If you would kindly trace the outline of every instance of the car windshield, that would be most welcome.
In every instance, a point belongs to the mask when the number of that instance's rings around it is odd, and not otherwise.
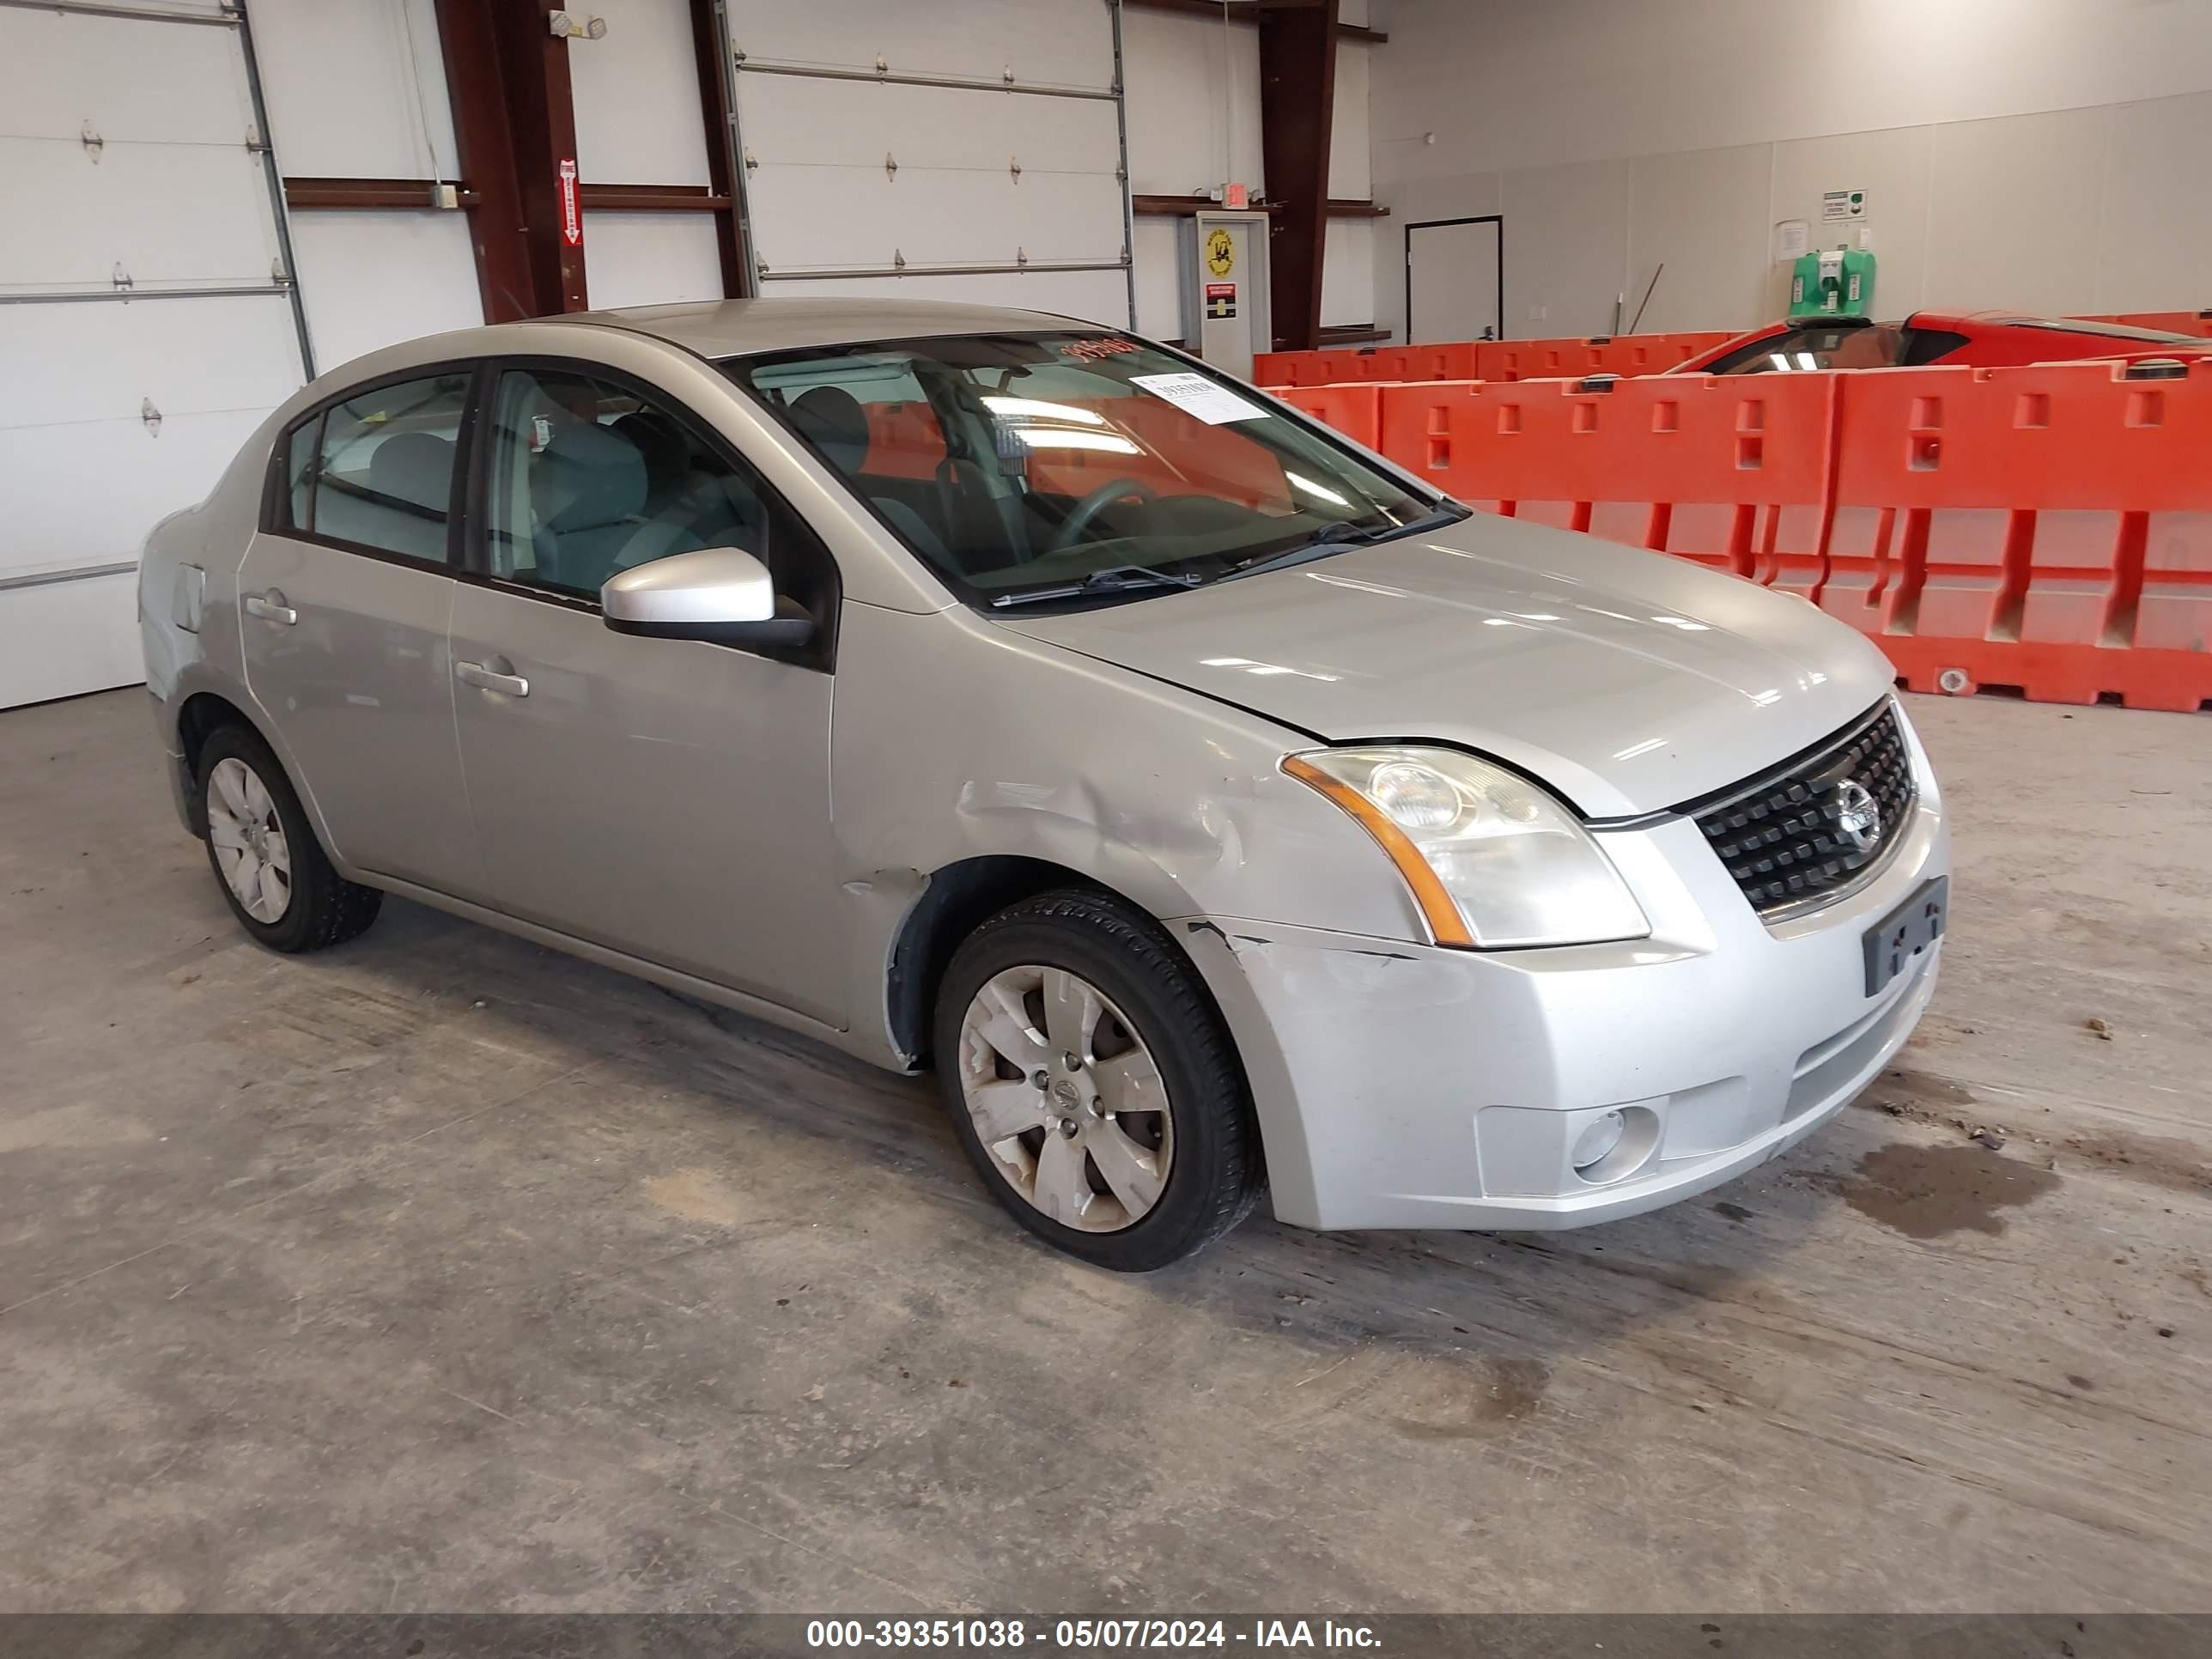
[[[728,360],[720,366],[833,470],[902,541],[973,603],[1087,605],[1146,596],[1224,578],[1271,559],[1314,556],[1462,515],[1466,509],[1418,493],[1335,442],[1283,404],[1119,332],[1073,331],[951,336],[827,347]]]

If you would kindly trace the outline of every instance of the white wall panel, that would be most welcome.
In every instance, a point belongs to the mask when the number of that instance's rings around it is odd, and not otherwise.
[[[2212,307],[2212,93],[2114,108],[2106,167],[2095,309],[2103,312]]]
[[[1137,193],[1182,195],[1217,188],[1224,182],[1244,182],[1257,194],[1265,190],[1261,136],[1258,30],[1174,14],[1128,10],[1124,13],[1124,58],[1127,87],[1131,187]]]
[[[1323,327],[1352,325],[1367,325],[1376,319],[1374,245],[1376,221],[1367,218],[1328,220],[1325,233],[1321,319]]]
[[[707,185],[709,179],[690,14],[687,0],[625,0],[619,9],[609,8],[607,33],[600,40],[571,41],[569,53],[580,174],[585,181],[659,185]]]
[[[1395,179],[1692,150],[2149,100],[2212,89],[2212,18],[2203,0],[1830,0],[1815,15],[1771,0],[1544,0],[1543,3],[1464,3],[1462,0],[1421,0],[1392,7],[1384,21],[1391,39],[1375,56],[1377,172]]]
[[[1832,135],[1784,143],[1773,147],[1771,198],[1760,258],[1768,274],[1757,318],[1778,317],[1786,310],[1789,269],[1771,263],[1773,223],[1789,220],[1808,221],[1816,244],[1832,246],[1844,238],[1820,222],[1822,193],[1837,189],[1862,189],[1869,192],[1870,227],[1877,257],[1876,306],[1884,314],[1899,316],[1931,301],[1926,283],[1926,260],[1931,213],[1935,129],[1918,126],[1864,133]]]
[[[1371,194],[1370,116],[1370,57],[1371,47],[1340,40],[1332,115],[1332,136],[1327,192],[1332,198],[1367,199]]]
[[[468,225],[463,212],[424,210],[297,210],[289,216],[295,255],[319,370],[328,370],[382,346],[422,335],[478,325],[484,320]]]
[[[284,173],[294,176],[376,178],[459,177],[459,166],[433,0],[253,0],[252,23],[276,152]]]
[[[921,266],[1121,261],[1126,244],[1118,124],[1110,100],[780,74],[753,69],[738,73],[738,119],[749,162],[746,192],[756,252],[770,271],[773,294],[799,291],[776,273]],[[811,8],[737,7],[732,27],[746,59],[872,66],[878,54],[891,71],[996,78],[1005,70],[1040,82],[1103,88],[1113,82],[1110,15],[1094,0],[987,0],[956,9],[887,9],[839,1]],[[1121,293],[1117,320],[1127,319],[1127,279],[1116,270],[1097,291]],[[980,291],[963,277],[963,295]]]
[[[252,118],[250,97],[235,42],[228,30],[123,19],[16,10],[6,21],[6,50],[0,52],[0,136],[77,141],[88,119],[109,146],[153,142],[242,146]],[[204,3],[179,9],[205,14],[216,7]]]
[[[594,309],[723,298],[721,270],[713,215],[692,210],[655,212],[623,210],[593,212],[585,215],[585,249],[588,294]]]
[[[730,0],[729,25],[733,47],[750,58],[873,70],[879,55],[894,72],[937,74],[996,81],[1009,70],[1020,81],[1103,89],[1112,84],[1111,20],[1101,0],[962,0],[956,4],[887,4],[882,0]]]
[[[9,234],[0,239],[0,289],[106,289],[118,263],[137,285],[268,283],[277,252],[262,159],[243,147],[152,143],[107,145],[99,163],[89,162],[78,145],[0,138],[0,179],[4,179]]]
[[[140,637],[136,620],[136,573],[132,572],[0,592],[0,637],[9,647],[0,653],[0,709],[139,683],[145,678]]]
[[[118,264],[141,292],[138,298],[0,305],[0,578],[51,576],[52,580],[0,589],[0,707],[125,683],[139,677],[130,575],[84,576],[87,568],[131,562],[158,519],[200,500],[269,408],[299,386],[302,370],[289,295],[156,297],[161,287],[268,286],[279,246],[265,165],[248,143],[252,118],[238,32],[231,28],[94,15],[45,14],[0,8],[0,179],[5,179],[0,287],[17,295],[85,289],[107,294]],[[79,137],[87,123],[103,142],[90,149]]]
[[[1629,185],[1630,216],[1620,328],[1628,329],[1648,289],[1651,296],[1639,326],[1645,332],[1708,327],[1701,319],[1715,316],[1757,317],[1768,308],[1768,198],[1772,166],[1771,147],[1757,145],[1640,158],[1632,163]]]
[[[1626,287],[1632,164],[1614,161],[1516,170],[1498,180],[1504,233],[1504,323],[1508,338],[1593,335],[1611,330],[1616,299]]]
[[[1808,220],[1816,243],[1841,240],[1818,216],[1824,191],[1867,191],[1879,313],[2003,307],[2063,313],[2190,308],[2212,302],[2212,0],[1962,0],[1933,8],[1914,0],[1838,0],[1824,13],[1820,50],[1808,52],[1796,13],[1760,0],[1692,0],[1635,8],[1603,0],[1554,0],[1544,6],[1399,5],[1383,19],[1392,39],[1370,51],[1375,191],[1400,227],[1376,254],[1378,276],[1402,257],[1404,222],[1504,203],[1509,333],[1574,333],[1609,325],[1611,289],[1638,295],[1662,257],[1668,263],[1645,328],[1747,328],[1780,313],[1788,280],[1771,258],[1776,222]],[[1617,166],[1629,169],[1619,206],[1594,181]],[[1382,283],[1377,308],[1396,326],[1401,304]]]
[[[1939,127],[1935,133],[1933,201],[1925,281],[1931,302],[1953,309],[1995,306],[2055,313],[2092,309],[2095,295],[2099,216],[2111,120],[2106,110],[2081,110]]]
[[[1179,221],[1167,217],[1147,217],[1136,220],[1134,230],[1135,329],[1140,332],[1158,339],[1173,340],[1184,337],[1180,270]]]

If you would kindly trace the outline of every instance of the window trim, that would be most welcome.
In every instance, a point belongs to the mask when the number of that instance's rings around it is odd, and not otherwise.
[[[792,666],[835,676],[843,592],[842,571],[833,550],[814,525],[767,478],[760,467],[689,404],[632,372],[588,359],[531,353],[502,355],[480,360],[464,459],[468,469],[459,521],[465,538],[457,577],[475,585],[603,618],[599,598],[524,582],[494,574],[489,547],[489,512],[495,447],[492,417],[501,380],[507,372],[562,372],[616,386],[678,420],[701,446],[748,479],[769,511],[780,510],[806,533],[827,578],[826,619],[817,623],[815,640],[800,647],[710,641],[659,641],[703,644]]]
[[[384,374],[341,389],[285,425],[271,449],[258,526],[261,533],[363,556],[408,568],[456,578],[461,574],[463,507],[467,498],[464,471],[483,392],[483,358],[441,361]],[[278,521],[280,503],[289,520],[289,482],[285,477],[292,438],[304,425],[325,423],[328,412],[337,405],[389,386],[456,375],[466,378],[456,438],[454,467],[447,504],[447,546],[444,561],[435,561],[321,532],[313,528],[323,456],[320,436],[315,445],[313,470],[318,489],[310,494],[310,526],[303,528]]]

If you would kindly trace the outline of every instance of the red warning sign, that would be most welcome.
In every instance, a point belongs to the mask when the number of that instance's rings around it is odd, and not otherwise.
[[[581,246],[582,237],[577,161],[573,157],[562,159],[558,165],[557,178],[561,208],[562,240],[567,246],[574,247]]]

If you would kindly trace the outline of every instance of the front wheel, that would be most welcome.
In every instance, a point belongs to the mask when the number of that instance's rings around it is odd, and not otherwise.
[[[1231,1041],[1195,972],[1149,918],[1102,894],[1055,890],[1006,909],[986,922],[957,950],[939,988],[933,1036],[937,1072],[957,1135],[988,1187],[1021,1224],[1070,1254],[1116,1271],[1150,1271],[1190,1255],[1231,1229],[1254,1208],[1262,1190],[1257,1137]]]

